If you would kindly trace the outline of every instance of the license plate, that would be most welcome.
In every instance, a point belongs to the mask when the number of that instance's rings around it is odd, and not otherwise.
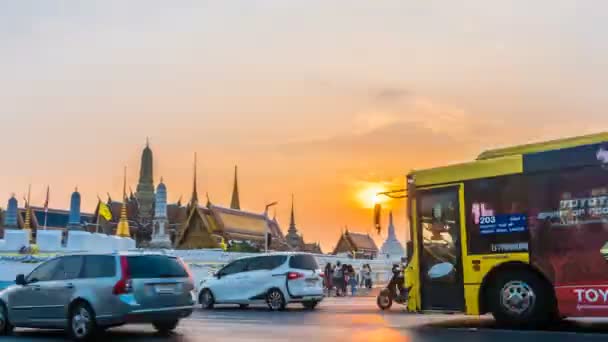
[[[172,284],[164,285],[156,285],[155,288],[157,293],[162,294],[170,294],[175,292],[176,286]]]
[[[309,284],[316,284],[318,280],[316,279],[306,279],[306,283]]]

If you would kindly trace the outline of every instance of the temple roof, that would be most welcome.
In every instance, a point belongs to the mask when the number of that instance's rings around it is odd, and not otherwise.
[[[218,226],[224,234],[232,235],[247,236],[257,240],[260,239],[264,240],[266,232],[271,232],[268,222],[270,222],[265,215],[211,205],[209,208],[200,208],[203,210],[207,210],[211,212]]]
[[[359,250],[377,251],[378,249],[373,239],[367,234],[356,233],[350,232],[346,232],[345,235],[348,239],[351,244]]]

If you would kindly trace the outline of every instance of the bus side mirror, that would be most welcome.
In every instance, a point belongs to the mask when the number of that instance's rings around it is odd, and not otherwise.
[[[406,244],[406,251],[408,263],[411,259],[412,261],[413,251],[413,242],[411,241],[407,241]]]
[[[377,202],[374,206],[374,226],[378,234],[380,234],[381,230],[381,205],[378,203]]]

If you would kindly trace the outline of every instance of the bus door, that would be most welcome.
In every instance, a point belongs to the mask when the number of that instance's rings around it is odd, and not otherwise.
[[[464,290],[461,252],[459,186],[449,186],[417,191],[417,197],[418,235],[420,250],[420,273],[422,303],[422,310],[464,311]]]

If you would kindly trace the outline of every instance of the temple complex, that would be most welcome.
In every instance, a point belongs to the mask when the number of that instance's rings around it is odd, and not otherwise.
[[[284,236],[276,216],[269,218],[267,212],[258,213],[241,209],[238,179],[238,169],[235,165],[230,207],[226,207],[212,203],[208,195],[205,205],[200,203],[197,185],[196,154],[195,161],[192,194],[188,204],[182,204],[181,198],[175,203],[167,203],[167,187],[161,178],[155,192],[153,173],[153,153],[148,140],[141,154],[141,162],[136,192],[127,194],[126,171],[123,183],[123,193],[120,201],[113,200],[109,193],[105,202],[112,216],[99,214],[101,199],[91,214],[81,212],[81,194],[75,189],[70,199],[70,211],[48,208],[45,216],[45,208],[35,207],[26,204],[24,208],[19,208],[17,199],[13,196],[9,199],[6,211],[1,213],[0,224],[0,238],[4,229],[32,229],[32,235],[47,222],[46,229],[66,231],[71,230],[80,230],[124,237],[132,237],[140,248],[148,247],[189,249],[214,248],[235,244],[246,244],[255,250],[300,251],[322,253],[318,243],[306,243],[296,227],[293,200],[288,235]]]

